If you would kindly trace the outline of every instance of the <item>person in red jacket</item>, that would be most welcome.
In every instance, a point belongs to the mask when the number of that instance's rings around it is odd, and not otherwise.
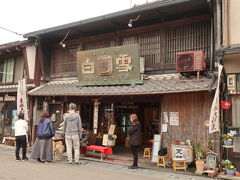
[[[138,167],[138,150],[140,149],[141,141],[141,125],[136,114],[131,114],[130,117],[132,124],[129,128],[128,131],[129,144],[133,155],[133,165],[128,167],[130,168],[128,169],[137,169]]]

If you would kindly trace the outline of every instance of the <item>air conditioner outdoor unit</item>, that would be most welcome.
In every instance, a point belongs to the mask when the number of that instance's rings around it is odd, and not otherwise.
[[[179,72],[191,72],[204,71],[206,69],[206,65],[204,57],[204,51],[190,51],[188,52],[180,52],[176,53],[176,71]]]

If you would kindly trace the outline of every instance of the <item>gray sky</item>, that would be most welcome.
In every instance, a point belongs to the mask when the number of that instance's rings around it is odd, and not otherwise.
[[[12,31],[17,32],[23,34],[34,31],[56,26],[69,23],[102,15],[130,8],[135,4],[141,4],[146,2],[146,0],[5,0],[1,1],[0,20],[0,27],[6,28]],[[15,34],[7,31],[0,28],[0,44],[2,44],[23,39],[22,37]],[[154,0],[148,0],[149,3]]]

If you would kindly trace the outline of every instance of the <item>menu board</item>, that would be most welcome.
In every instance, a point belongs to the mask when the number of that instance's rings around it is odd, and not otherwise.
[[[175,159],[181,159],[183,158],[187,161],[185,162],[191,163],[193,160],[193,147],[190,145],[173,145],[172,143],[172,158]]]

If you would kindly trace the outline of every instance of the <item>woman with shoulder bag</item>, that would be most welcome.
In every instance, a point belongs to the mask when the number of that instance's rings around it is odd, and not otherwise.
[[[137,169],[138,167],[138,150],[140,149],[141,141],[141,127],[140,123],[136,114],[131,114],[130,117],[132,124],[129,128],[128,131],[128,135],[129,143],[133,156],[133,165],[128,168],[130,169]]]
[[[49,162],[53,161],[52,141],[52,138],[55,134],[55,130],[54,132],[52,121],[49,117],[49,113],[47,111],[44,111],[41,113],[41,117],[38,123],[37,134],[37,138],[35,142],[31,156],[32,159],[35,159],[39,161],[40,162]]]

